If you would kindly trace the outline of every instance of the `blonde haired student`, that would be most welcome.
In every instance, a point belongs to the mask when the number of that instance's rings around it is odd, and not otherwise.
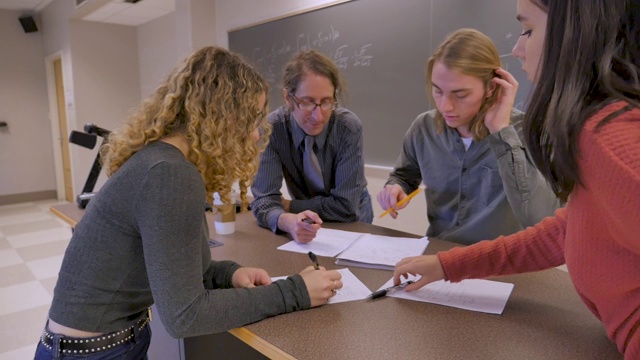
[[[426,235],[464,244],[471,244],[483,239],[514,233],[551,215],[560,205],[542,176],[536,169],[525,146],[522,130],[522,113],[512,108],[518,85],[513,75],[501,68],[499,52],[489,37],[474,29],[460,29],[450,34],[428,60],[426,68],[427,91],[436,108],[419,115],[406,133],[399,157],[385,187],[377,196],[379,204],[395,218],[409,202],[400,203],[423,182],[426,186],[427,215],[430,225]]]

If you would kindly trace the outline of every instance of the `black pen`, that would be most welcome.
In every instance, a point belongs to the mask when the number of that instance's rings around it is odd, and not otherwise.
[[[301,220],[303,222],[309,224],[316,224],[316,222],[309,218],[305,218]]]
[[[389,287],[385,289],[383,289],[376,291],[369,295],[369,299],[374,299],[379,298],[385,296],[390,292],[396,291],[397,290],[402,289],[408,285],[414,283],[414,281],[410,280],[405,282],[398,285]]]
[[[313,263],[314,268],[315,270],[319,270],[319,264],[316,256],[313,252],[309,251],[308,254],[309,257]]]

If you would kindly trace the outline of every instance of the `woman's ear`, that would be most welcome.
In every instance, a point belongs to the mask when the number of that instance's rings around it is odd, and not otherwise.
[[[486,99],[491,98],[496,90],[497,85],[494,82],[490,81],[487,87],[486,95],[485,97]]]

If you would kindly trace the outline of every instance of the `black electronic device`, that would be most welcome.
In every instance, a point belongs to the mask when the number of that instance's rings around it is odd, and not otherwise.
[[[87,124],[83,127],[85,132],[72,131],[69,138],[69,142],[79,145],[86,148],[93,149],[97,142],[97,136],[104,138],[100,146],[101,147],[108,138],[110,131],[99,127],[93,124]],[[98,151],[90,172],[80,195],[76,197],[77,206],[84,209],[95,194],[93,191],[102,168],[100,160],[100,152]]]
[[[19,17],[19,20],[23,29],[25,33],[28,33],[37,32],[38,30],[36,23],[33,16],[27,15],[25,16]]]

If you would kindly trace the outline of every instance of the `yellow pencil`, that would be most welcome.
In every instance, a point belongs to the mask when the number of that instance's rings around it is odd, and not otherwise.
[[[412,198],[415,196],[426,187],[423,183],[420,186],[406,197],[398,202],[396,205],[396,208],[401,205],[407,202]],[[392,211],[394,210],[394,208],[390,208],[387,210],[378,217],[381,218],[388,214]]]

